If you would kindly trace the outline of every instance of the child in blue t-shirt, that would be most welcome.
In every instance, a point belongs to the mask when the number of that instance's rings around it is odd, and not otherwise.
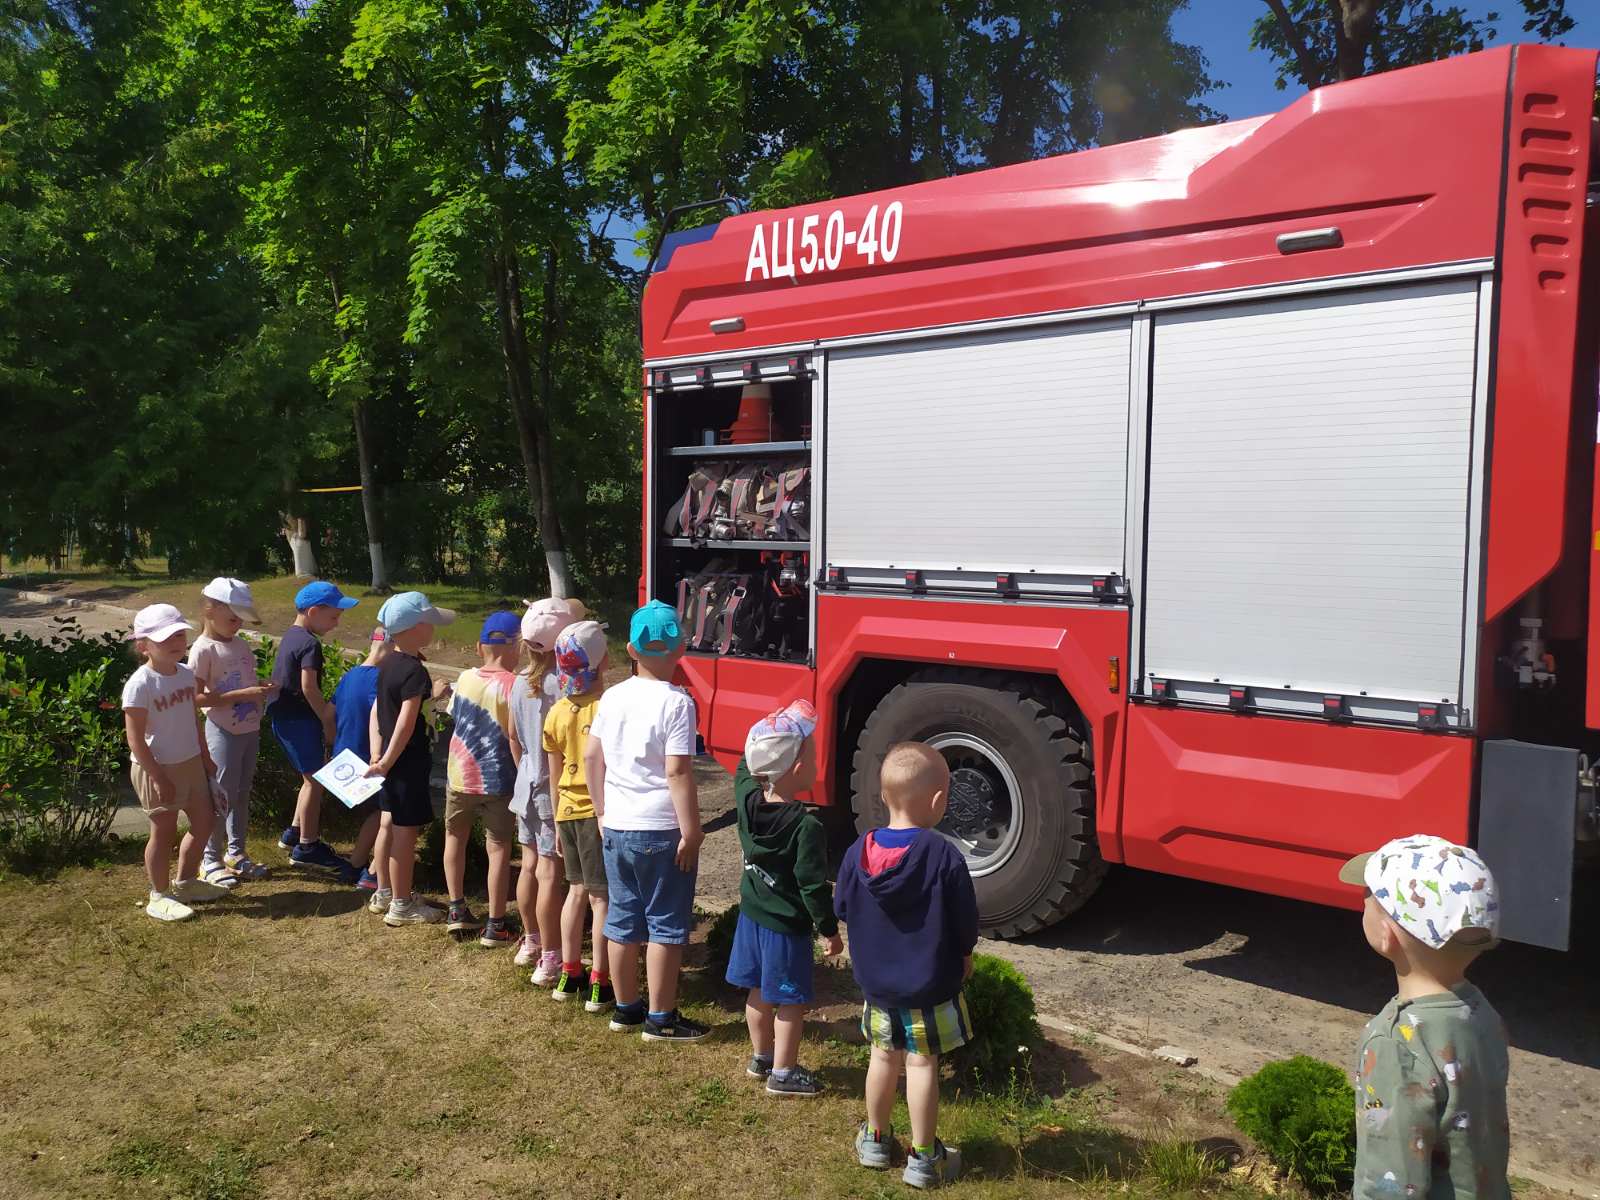
[[[336,732],[332,756],[349,749],[365,763],[371,760],[369,728],[378,688],[378,667],[389,653],[389,644],[382,626],[377,626],[372,632],[369,652],[363,663],[346,671],[335,688],[332,699],[334,709]],[[354,886],[363,891],[376,891],[378,884],[372,861],[377,853],[387,853],[387,847],[378,847],[381,813],[379,799],[375,794],[352,811],[364,818],[349,860],[362,868]]]

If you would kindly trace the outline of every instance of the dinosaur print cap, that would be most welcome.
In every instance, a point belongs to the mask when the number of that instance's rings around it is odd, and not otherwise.
[[[1375,851],[1352,858],[1339,870],[1340,881],[1367,888],[1383,910],[1408,932],[1430,947],[1441,948],[1460,933],[1464,943],[1484,944],[1497,940],[1500,916],[1497,888],[1492,873],[1475,851],[1435,836],[1419,834],[1390,841]]]

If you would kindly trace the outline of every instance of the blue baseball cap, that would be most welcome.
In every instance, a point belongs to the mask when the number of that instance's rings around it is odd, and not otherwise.
[[[434,607],[425,595],[417,590],[393,595],[384,602],[378,613],[379,622],[391,636],[425,623],[437,626],[452,623],[456,618],[456,613],[452,610]]]
[[[344,610],[355,607],[360,601],[344,595],[337,586],[330,582],[319,580],[306,584],[295,595],[294,604],[297,611],[302,612],[317,606],[329,606]]]
[[[683,643],[683,634],[676,609],[662,601],[651,601],[634,612],[630,621],[629,640],[638,653],[645,656],[659,656],[675,652]]]
[[[519,643],[521,636],[521,618],[515,613],[503,610],[488,614],[482,626],[479,639],[479,644],[492,645],[505,645]]]

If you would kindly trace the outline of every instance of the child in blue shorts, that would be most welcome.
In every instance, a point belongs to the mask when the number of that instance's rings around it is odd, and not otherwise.
[[[312,581],[299,590],[294,599],[297,618],[279,641],[271,679],[278,692],[267,710],[273,732],[293,769],[302,776],[293,823],[283,831],[280,841],[296,865],[336,870],[343,881],[354,884],[360,872],[319,839],[323,790],[312,776],[327,762],[326,748],[336,737],[335,709],[321,692],[324,661],[319,639],[336,628],[343,612],[359,603],[328,581]]]
[[[746,1074],[765,1080],[768,1094],[809,1097],[822,1091],[819,1081],[796,1063],[806,1010],[814,1002],[812,932],[824,938],[828,957],[838,956],[843,948],[832,906],[825,832],[820,821],[796,798],[816,782],[815,708],[803,699],[758,721],[748,733],[744,755],[735,772],[736,807],[743,862],[739,914],[726,979],[731,985],[749,989],[745,1011],[753,1052]]]
[[[696,744],[695,704],[687,692],[671,682],[686,645],[675,609],[656,600],[636,611],[631,618],[628,651],[638,673],[606,691],[595,707],[584,758],[590,798],[600,822],[609,903],[603,936],[610,944],[615,1007],[609,1027],[618,1033],[638,1030],[644,1041],[685,1044],[706,1038],[710,1029],[678,1014],[677,999],[683,948],[689,939],[699,851],[703,840],[693,767]],[[641,946],[647,942],[648,1011],[639,995],[637,974]]]
[[[936,1138],[940,1056],[970,1041],[972,1030],[961,988],[971,971],[978,930],[978,907],[969,871],[959,851],[934,828],[946,812],[950,773],[940,753],[924,743],[891,745],[881,766],[880,791],[890,818],[888,827],[866,832],[847,852],[838,872],[834,911],[847,925],[853,971],[864,996],[862,1030],[872,1046],[866,1089],[867,1119],[858,1129],[855,1148],[861,1165],[882,1170],[890,1166],[893,1139],[890,1121],[899,1073],[904,1068],[913,1145],[902,1178],[918,1188],[938,1186],[959,1174],[960,1155]]]

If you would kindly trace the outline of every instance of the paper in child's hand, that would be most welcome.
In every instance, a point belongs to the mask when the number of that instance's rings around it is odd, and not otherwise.
[[[376,794],[384,782],[382,775],[367,775],[368,764],[350,750],[346,748],[312,776],[348,808],[355,808]]]

